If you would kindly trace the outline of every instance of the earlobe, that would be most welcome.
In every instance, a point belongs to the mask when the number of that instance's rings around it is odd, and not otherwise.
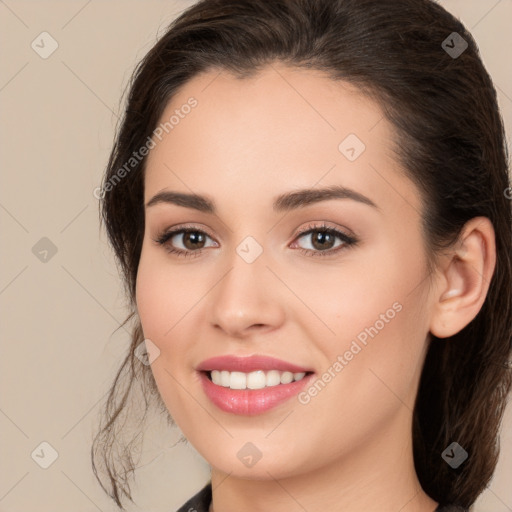
[[[452,248],[447,255],[442,266],[439,270],[439,285],[436,293],[430,327],[430,332],[438,338],[444,338],[452,336],[461,330],[475,318],[484,303],[495,267],[496,257],[494,229],[490,220],[484,217],[476,217],[467,222],[462,231],[457,246]]]

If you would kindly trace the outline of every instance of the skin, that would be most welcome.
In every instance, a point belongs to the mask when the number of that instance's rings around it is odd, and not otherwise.
[[[162,189],[204,195],[216,203],[216,215],[161,202],[146,208],[146,225],[137,281],[137,305],[145,336],[161,351],[151,366],[161,397],[185,436],[211,465],[214,512],[251,511],[370,511],[433,512],[437,505],[421,488],[413,464],[411,432],[412,411],[430,332],[447,338],[472,320],[482,305],[494,266],[494,234],[488,219],[479,218],[469,222],[458,245],[441,256],[436,271],[429,275],[421,223],[422,201],[418,188],[404,175],[392,151],[394,132],[377,105],[346,83],[332,81],[318,71],[293,69],[275,62],[250,79],[238,80],[225,71],[213,70],[191,79],[172,100],[161,118],[165,120],[193,95],[199,104],[160,140],[148,155],[145,182],[145,204]],[[350,347],[353,340],[397,303],[402,308],[307,405],[293,398],[266,413],[247,417],[220,411],[204,394],[195,368],[205,359],[220,355],[267,355],[314,369],[318,378]],[[348,198],[325,200],[284,213],[271,210],[276,195],[301,189],[343,184],[372,200],[377,208]],[[186,258],[176,256],[154,242],[163,230],[186,223],[208,234],[201,254]],[[300,247],[315,251],[311,234],[297,238],[298,231],[311,225],[322,227],[323,223],[356,237],[359,243],[328,256],[301,254]],[[348,134],[356,134],[367,148],[351,163],[337,148]],[[246,263],[235,250],[247,236],[252,236],[264,251],[253,263]],[[261,459],[249,469],[236,454],[249,441],[262,453]],[[181,234],[172,238],[175,248],[192,251]]]

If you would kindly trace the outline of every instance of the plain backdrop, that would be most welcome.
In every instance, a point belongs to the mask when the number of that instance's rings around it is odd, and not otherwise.
[[[92,192],[99,184],[108,157],[117,118],[122,109],[119,101],[134,67],[176,15],[194,2],[149,0],[30,1],[0,0],[0,34],[1,176],[0,201],[1,246],[0,285],[1,330],[0,385],[0,429],[1,435],[0,512],[81,512],[117,510],[95,482],[90,463],[90,442],[99,408],[129,342],[128,332],[116,329],[126,316],[125,301],[115,263],[104,234],[99,232],[98,203]],[[207,482],[210,469],[193,448],[183,443],[171,447],[179,434],[167,431],[157,422],[146,446],[134,493],[140,510],[172,512]],[[477,40],[484,61],[496,85],[510,143],[512,129],[511,0],[445,0],[440,3],[462,20]],[[475,505],[476,512],[512,512],[512,412],[509,406],[501,434],[502,454],[492,484]]]

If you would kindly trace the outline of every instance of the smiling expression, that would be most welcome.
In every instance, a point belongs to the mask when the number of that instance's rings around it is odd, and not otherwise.
[[[264,478],[290,475],[349,459],[354,455],[386,450],[396,440],[410,447],[411,417],[428,336],[431,305],[425,247],[421,225],[421,197],[415,185],[405,175],[393,154],[394,132],[377,105],[348,84],[331,80],[319,72],[270,65],[252,78],[239,80],[226,72],[212,71],[194,77],[175,95],[162,116],[162,123],[193,96],[198,104],[156,143],[146,162],[145,186],[146,224],[137,278],[137,306],[145,336],[161,351],[151,366],[161,397],[182,432],[211,465],[236,475]],[[198,368],[208,359],[221,356],[251,357],[255,355],[275,358],[310,371],[301,382],[285,383],[254,390],[231,390],[243,377],[217,373],[218,385],[210,382],[212,368]],[[247,468],[237,454],[250,441],[262,455],[255,467]],[[291,386],[298,388],[270,407],[256,408],[271,394]],[[233,398],[243,393],[249,402],[232,409]],[[319,379],[325,384],[309,391]],[[261,373],[252,380],[263,383]],[[258,369],[246,367],[245,375]]]

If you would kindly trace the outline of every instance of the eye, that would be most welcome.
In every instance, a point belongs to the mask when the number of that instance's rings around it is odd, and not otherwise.
[[[335,228],[323,224],[321,225],[309,225],[297,235],[296,240],[304,239],[309,241],[309,247],[297,247],[301,252],[308,256],[325,256],[332,255],[357,244],[358,240],[352,236],[345,233]],[[180,226],[163,232],[153,241],[159,245],[164,246],[167,252],[182,257],[192,257],[199,256],[205,248],[212,247],[218,247],[217,242],[213,241],[212,237],[203,230],[195,227],[184,227]],[[209,238],[213,243],[206,245]],[[295,241],[292,248],[298,243]]]
[[[306,255],[315,256],[323,256],[332,255],[342,250],[346,249],[358,243],[357,239],[337,229],[321,224],[323,225],[311,225],[306,227],[305,230],[301,231],[296,239],[302,239],[309,240],[309,247],[299,247],[299,250]]]
[[[207,239],[213,240],[205,231],[194,227],[180,227],[167,231],[165,231],[154,240],[158,244],[164,246],[166,250],[170,253],[185,257],[196,256],[202,253],[202,250],[207,247],[216,246],[218,245],[215,241],[212,245],[206,245]]]

